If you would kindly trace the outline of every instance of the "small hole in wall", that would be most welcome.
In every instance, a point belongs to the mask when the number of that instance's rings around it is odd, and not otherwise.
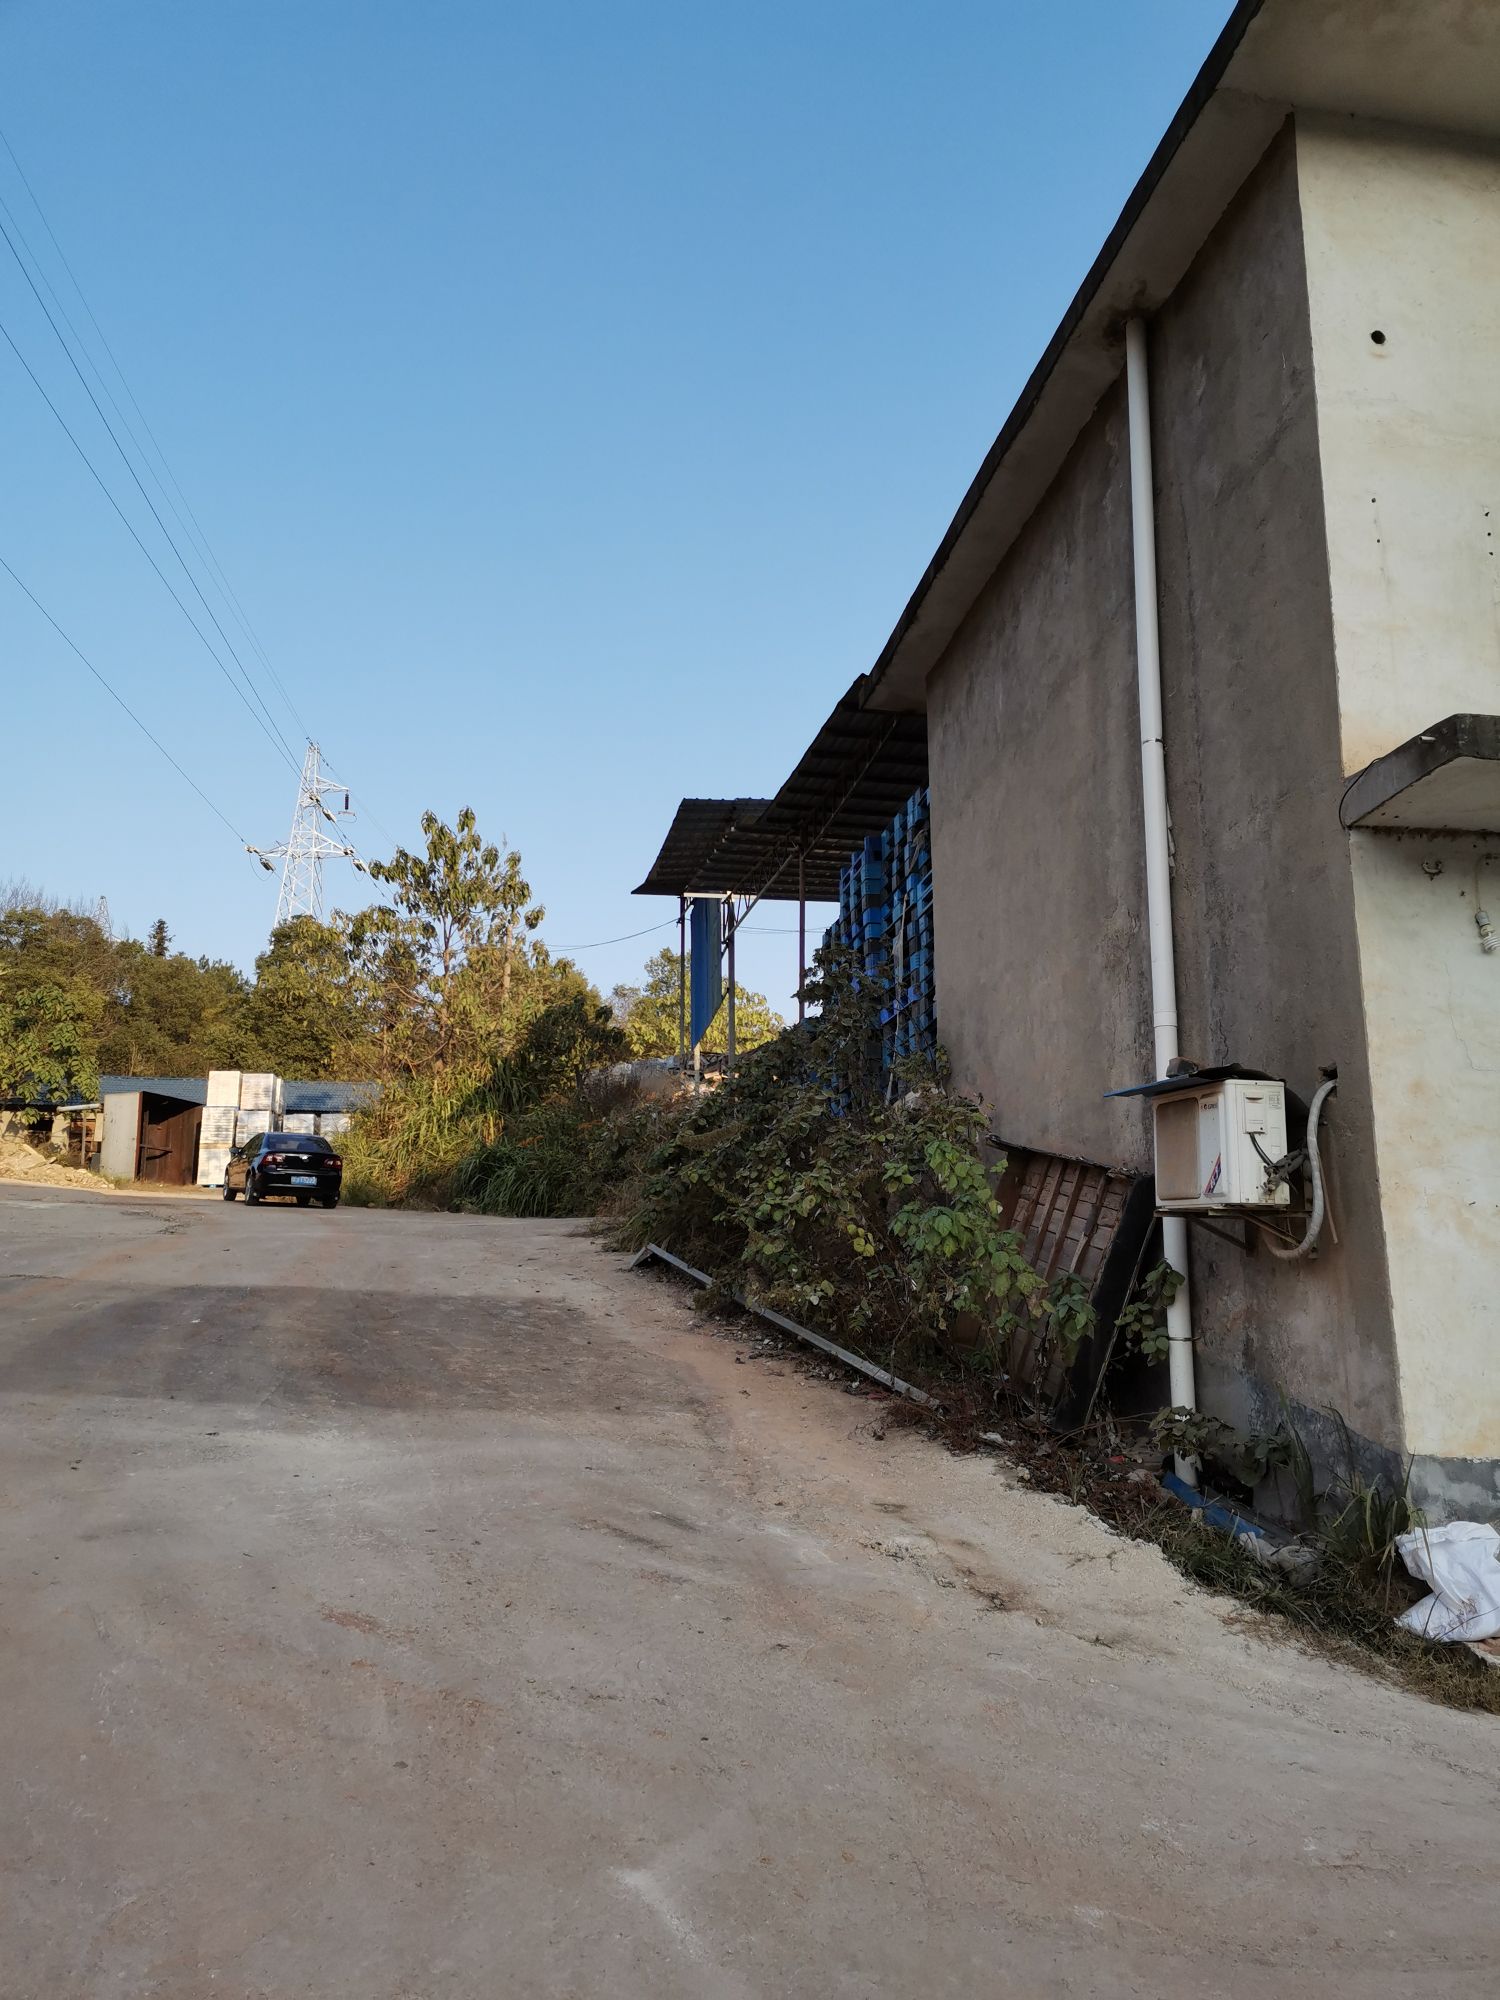
[[[1384,331],[1380,329],[1376,329],[1371,331],[1370,338],[1372,343],[1378,346],[1385,344],[1387,337]]]

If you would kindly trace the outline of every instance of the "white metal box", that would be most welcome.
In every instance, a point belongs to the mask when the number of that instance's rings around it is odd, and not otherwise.
[[[1209,1211],[1240,1208],[1285,1209],[1292,1200],[1287,1182],[1271,1180],[1267,1163],[1280,1160],[1287,1152],[1285,1086],[1279,1081],[1232,1079],[1196,1083],[1186,1078],[1183,1091],[1153,1098],[1157,1209],[1166,1212]]]

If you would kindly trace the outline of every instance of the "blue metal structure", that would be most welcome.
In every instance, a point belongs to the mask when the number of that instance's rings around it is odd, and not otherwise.
[[[689,1047],[695,1050],[701,1043],[724,1000],[722,956],[722,902],[719,898],[695,897],[689,903],[690,1000],[690,1026]]]

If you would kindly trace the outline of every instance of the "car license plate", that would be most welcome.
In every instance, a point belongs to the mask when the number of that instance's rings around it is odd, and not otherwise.
[[[290,1184],[296,1187],[312,1187],[317,1185],[316,1175],[292,1175]]]

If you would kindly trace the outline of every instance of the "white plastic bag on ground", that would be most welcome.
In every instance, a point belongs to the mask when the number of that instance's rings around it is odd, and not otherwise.
[[[1410,1573],[1429,1585],[1432,1593],[1401,1615],[1397,1622],[1417,1635],[1438,1641],[1475,1641],[1500,1634],[1500,1532],[1487,1524],[1459,1521],[1398,1536],[1396,1546]]]

